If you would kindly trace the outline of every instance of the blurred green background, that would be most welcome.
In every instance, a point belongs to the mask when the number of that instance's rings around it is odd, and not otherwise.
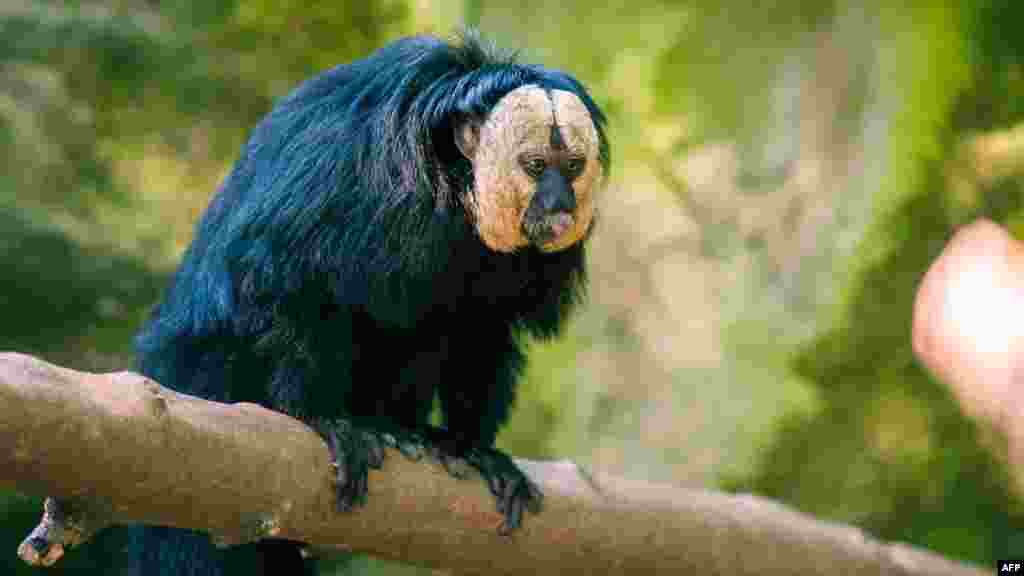
[[[989,565],[997,558],[1024,555],[1024,512],[997,437],[966,420],[945,389],[914,361],[910,347],[911,301],[916,284],[955,226],[984,215],[1024,232],[1024,34],[1024,4],[1015,0],[915,2],[637,0],[596,2],[371,0],[310,2],[295,0],[0,1],[0,349],[31,353],[77,369],[108,370],[131,367],[130,336],[156,298],[191,235],[193,223],[235,158],[249,128],[299,81],[410,33],[449,34],[463,21],[477,26],[502,45],[522,49],[523,59],[569,70],[588,85],[609,114],[615,164],[590,255],[591,296],[564,340],[535,348],[513,421],[499,441],[522,457],[566,457],[611,473],[685,485],[757,492],[827,519],[856,524],[879,537],[902,540],[963,560]],[[39,499],[0,493],[0,572],[26,575],[14,547],[39,518]],[[420,573],[416,569],[359,557],[331,569],[365,574]],[[51,574],[90,574],[95,552],[89,546],[71,553]]]

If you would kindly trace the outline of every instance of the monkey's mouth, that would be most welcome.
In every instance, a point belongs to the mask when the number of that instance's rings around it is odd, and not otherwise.
[[[530,243],[543,250],[553,248],[548,246],[561,238],[573,228],[575,223],[574,216],[568,212],[561,211],[546,214],[538,218],[530,219],[524,223],[524,232]]]

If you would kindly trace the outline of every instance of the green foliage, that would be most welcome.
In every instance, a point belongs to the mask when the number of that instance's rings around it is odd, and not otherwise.
[[[792,503],[815,515],[861,525],[880,537],[921,545],[961,559],[989,565],[996,558],[1018,555],[1023,551],[1020,530],[1024,508],[1011,491],[1007,470],[995,459],[974,423],[965,418],[943,384],[934,380],[916,363],[909,344],[913,295],[923,273],[949,239],[960,216],[949,206],[945,165],[960,135],[975,129],[1004,128],[1016,120],[1012,95],[995,93],[1008,87],[1003,74],[981,70],[989,64],[1006,71],[1022,62],[1020,52],[978,57],[1006,45],[983,36],[1001,27],[990,24],[1007,7],[997,2],[978,6],[923,5],[883,11],[882,26],[896,50],[884,64],[889,90],[903,102],[890,133],[890,177],[876,198],[875,219],[859,248],[858,269],[845,291],[844,307],[832,326],[799,351],[792,365],[797,374],[811,383],[822,403],[818,412],[791,417],[782,424],[773,445],[762,454],[760,470],[751,477],[726,481],[734,489],[751,490]],[[986,191],[977,210],[966,218],[985,216],[1003,222],[1020,214],[1024,204],[1020,181],[1008,181]],[[963,110],[973,110],[988,97],[1003,100],[990,115],[972,116]],[[956,26],[962,15],[989,23],[986,30]],[[916,27],[913,38],[904,34],[908,24]]]
[[[190,39],[216,56],[232,55],[218,72],[267,82],[268,95],[279,96],[295,84],[327,68],[361,56],[403,31],[409,12],[407,4],[396,0],[381,0],[370,2],[336,2],[328,1],[216,0],[197,10],[198,2],[179,3],[166,10],[175,20],[189,22],[191,29]]]
[[[656,111],[663,114],[691,113],[696,124],[692,137],[697,140],[727,137],[734,138],[752,134],[768,116],[770,102],[765,96],[787,55],[806,34],[833,14],[833,3],[810,0],[787,0],[778,2],[756,3],[734,1],[720,2],[690,0],[665,2],[670,5],[682,5],[688,7],[685,29],[676,35],[670,48],[661,54],[658,65],[661,74],[655,79]]]
[[[961,130],[989,130],[1006,127],[1024,120],[1024,58],[1024,37],[1019,32],[1019,23],[1024,21],[1024,4],[1013,0],[989,0],[973,4],[965,4],[963,28],[967,42],[966,57],[974,76],[974,81],[962,95],[953,119]]]
[[[783,425],[774,445],[763,454],[763,465],[753,479],[731,484],[733,488],[755,491],[792,503],[815,515],[858,524],[885,538],[908,541],[965,559],[986,563],[1021,551],[1007,548],[1024,510],[1011,494],[1006,472],[979,441],[978,433],[940,383],[933,381],[912,358],[909,331],[912,296],[923,271],[952,234],[942,199],[942,173],[938,163],[932,162],[921,191],[910,197],[880,226],[894,236],[892,251],[864,271],[852,292],[842,324],[815,339],[795,360],[796,372],[814,384],[823,405],[817,413],[795,417]]]
[[[577,360],[581,346],[577,339],[572,336],[545,343],[532,342],[528,344],[528,362],[526,372],[517,390],[514,419],[499,433],[498,446],[522,458],[545,459],[556,456],[552,440],[558,429],[566,423],[574,421],[572,411],[574,392],[568,385],[575,380],[574,376],[578,368]],[[569,329],[571,335],[578,331]]]
[[[116,17],[106,20],[17,16],[0,20],[0,59],[25,71],[25,84],[32,86],[32,71],[47,71],[52,75],[51,86],[39,86],[33,95],[37,100],[22,105],[15,115],[35,115],[43,128],[40,134],[23,136],[45,141],[48,145],[60,147],[56,161],[46,165],[38,159],[28,158],[11,173],[20,180],[20,200],[32,197],[48,204],[84,212],[96,207],[96,201],[130,202],[132,191],[120,189],[113,185],[110,161],[104,154],[103,143],[113,140],[137,140],[145,134],[171,126],[172,131],[208,115],[221,124],[238,127],[267,107],[266,97],[238,83],[204,74],[201,58],[185,44],[174,42],[140,27],[132,21]],[[144,108],[147,114],[137,117],[141,122],[125,122],[126,116]],[[39,182],[34,175],[45,170],[55,170],[54,175]],[[17,157],[17,150],[7,149],[7,157]],[[237,135],[229,148],[237,149]],[[26,145],[20,137],[17,146]]]
[[[0,296],[0,305],[5,321],[0,324],[0,350],[15,350],[39,355],[52,361],[78,367],[90,367],[89,356],[124,355],[132,334],[150,303],[154,301],[167,278],[150,271],[139,259],[79,245],[70,239],[60,230],[44,222],[34,221],[5,203],[0,203],[0,268],[5,271],[5,280]]]
[[[55,72],[56,90],[40,90],[41,103],[33,104],[47,120],[42,137],[63,148],[61,157],[77,159],[57,166],[66,173],[32,187],[38,198],[84,209],[94,208],[98,199],[130,202],[132,191],[117,188],[112,181],[110,160],[101,148],[108,142],[136,142],[154,133],[166,133],[165,142],[183,152],[188,145],[189,125],[209,124],[207,147],[222,161],[231,161],[249,128],[269,109],[271,101],[318,71],[364,54],[401,32],[409,12],[403,2],[384,0],[377,2],[340,3],[268,2],[175,2],[156,13],[140,10],[94,16],[60,2],[47,3],[52,10],[0,18],[0,61]],[[17,168],[25,182],[44,167],[31,162]],[[9,147],[5,156],[15,155]]]

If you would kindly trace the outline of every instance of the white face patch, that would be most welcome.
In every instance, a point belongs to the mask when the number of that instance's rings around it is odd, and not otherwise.
[[[576,204],[571,223],[565,231],[540,247],[543,251],[555,251],[567,248],[585,236],[593,218],[595,193],[602,184],[603,172],[599,160],[599,141],[597,131],[583,102],[574,93],[558,90],[547,91],[535,85],[527,85],[510,92],[499,101],[482,125],[477,128],[470,125],[463,127],[456,137],[460,150],[472,161],[474,169],[474,188],[471,205],[479,236],[494,251],[511,252],[530,243],[523,231],[523,216],[537,188],[537,181],[522,168],[522,159],[531,157],[548,158],[552,153],[552,126],[557,122],[560,137],[567,152],[584,160],[584,167],[571,184]]]

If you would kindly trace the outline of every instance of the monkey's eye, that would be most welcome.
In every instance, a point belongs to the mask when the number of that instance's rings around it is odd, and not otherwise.
[[[567,160],[565,164],[565,169],[569,177],[573,178],[579,175],[583,170],[585,163],[584,158],[578,157],[572,157]]]
[[[539,178],[546,168],[547,166],[545,160],[540,157],[529,157],[521,160],[522,167],[529,175],[535,178]]]

